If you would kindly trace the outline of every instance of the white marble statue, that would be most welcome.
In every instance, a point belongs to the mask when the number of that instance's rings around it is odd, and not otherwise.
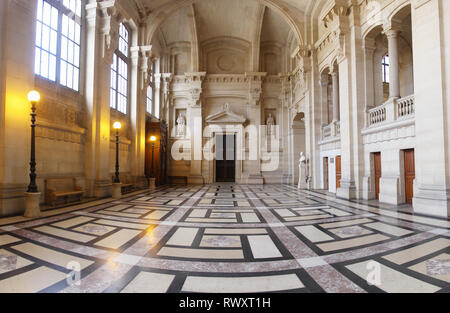
[[[185,135],[185,131],[186,127],[185,118],[180,114],[178,115],[177,122],[177,136],[184,137]]]
[[[306,183],[305,179],[306,177],[306,158],[303,152],[300,153],[299,164],[299,174],[298,189],[305,189],[306,187]]]
[[[267,119],[266,124],[267,130],[267,134],[268,136],[272,135],[272,129],[275,124],[274,118],[273,117],[271,113],[270,113]]]

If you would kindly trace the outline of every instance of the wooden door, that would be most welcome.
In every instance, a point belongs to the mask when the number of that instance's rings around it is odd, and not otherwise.
[[[336,156],[335,160],[336,176],[336,191],[339,187],[340,189],[341,172],[341,156]]]
[[[381,165],[381,153],[379,152],[373,154],[374,158],[374,167],[375,185],[375,189],[376,199],[379,199],[380,187],[380,179],[382,174]]]
[[[415,178],[415,166],[414,149],[409,149],[411,150],[404,150],[404,161],[405,183],[405,187],[406,203],[412,204],[413,194],[413,182]]]
[[[328,166],[329,161],[328,157],[325,157],[324,160],[324,171],[325,175],[324,176],[325,180],[324,189],[327,190],[329,189],[329,179]]]
[[[216,135],[216,182],[235,182],[235,135]]]

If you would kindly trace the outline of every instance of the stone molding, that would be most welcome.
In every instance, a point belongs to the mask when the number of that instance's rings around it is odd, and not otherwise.
[[[49,122],[50,121],[41,120],[37,123],[36,134],[36,138],[44,138],[54,140],[74,143],[79,144],[83,144],[86,132],[86,129],[73,125],[61,124]]]

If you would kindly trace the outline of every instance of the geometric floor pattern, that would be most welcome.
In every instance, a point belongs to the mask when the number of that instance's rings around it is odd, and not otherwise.
[[[139,192],[127,195],[121,200],[103,200],[47,212],[43,218],[31,221],[0,219],[0,292],[124,292],[168,292],[172,293],[187,292],[241,293],[252,292],[389,292],[450,292],[450,224],[448,220],[404,213],[339,199],[313,191],[299,191],[290,185],[272,185],[256,186],[225,184],[203,186],[163,187],[153,192]]]

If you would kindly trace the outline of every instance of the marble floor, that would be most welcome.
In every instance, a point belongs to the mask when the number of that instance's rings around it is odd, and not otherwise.
[[[163,187],[153,192],[136,192],[118,200],[106,199],[54,210],[46,211],[41,219],[31,221],[21,217],[0,219],[0,292],[59,292],[63,293],[92,292],[130,293],[135,292],[169,293],[188,292],[328,292],[332,293],[399,292],[450,292],[450,220],[415,215],[338,199],[326,194],[310,191],[299,191],[288,185],[249,186],[245,185],[218,184],[205,186]]]

